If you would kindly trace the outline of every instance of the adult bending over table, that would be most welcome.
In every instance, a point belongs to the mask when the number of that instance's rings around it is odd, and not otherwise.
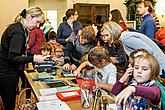
[[[4,109],[7,110],[13,110],[15,107],[16,90],[17,82],[17,75],[19,68],[19,64],[23,64],[28,63],[33,61],[36,62],[41,62],[45,60],[48,56],[37,55],[31,56],[27,56],[26,52],[27,40],[28,35],[27,30],[30,30],[37,27],[40,23],[44,21],[44,15],[42,11],[39,7],[33,7],[26,10],[25,8],[17,17],[17,22],[9,25],[4,32],[1,39],[0,52],[0,95],[2,98],[4,105]]]

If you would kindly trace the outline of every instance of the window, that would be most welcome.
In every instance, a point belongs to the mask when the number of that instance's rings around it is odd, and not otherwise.
[[[54,29],[55,32],[57,32],[57,10],[46,10],[45,12],[44,10],[45,18],[45,19],[49,19],[49,20],[51,24]]]

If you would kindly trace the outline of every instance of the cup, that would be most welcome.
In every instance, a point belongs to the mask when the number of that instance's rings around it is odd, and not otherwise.
[[[91,98],[92,98],[91,94],[92,96],[91,91],[91,86],[89,81],[88,80],[84,80],[81,85],[81,90],[80,88],[81,92],[81,102],[82,108],[85,108],[86,109],[91,107]]]

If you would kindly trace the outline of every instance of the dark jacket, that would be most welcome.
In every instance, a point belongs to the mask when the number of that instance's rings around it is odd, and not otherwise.
[[[25,63],[32,62],[33,60],[33,56],[28,56],[30,57],[24,56],[21,55],[25,54],[26,48],[26,37],[25,37],[27,34],[26,30],[25,30],[20,22],[9,25],[8,27],[4,32],[2,36],[0,48],[0,77],[8,76],[13,75],[17,76],[16,75],[16,73],[19,67],[20,62],[21,63]]]
[[[56,37],[57,42],[64,46],[66,45],[66,41],[65,40],[70,36],[73,31],[74,31],[77,36],[78,31],[82,29],[83,28],[80,22],[76,21],[73,23],[73,30],[68,23],[66,22],[68,21],[63,21],[65,22],[62,22],[58,28],[57,33],[57,39]]]

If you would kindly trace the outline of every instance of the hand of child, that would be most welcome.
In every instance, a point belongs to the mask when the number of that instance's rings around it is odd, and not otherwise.
[[[58,66],[61,66],[65,63],[63,61],[56,61]]]
[[[128,68],[124,74],[119,81],[119,82],[124,83],[129,77],[130,76],[133,74],[133,68],[131,67],[129,68]]]
[[[96,82],[96,86],[100,88],[102,88],[102,85],[104,84]]]
[[[121,105],[122,101],[123,101],[124,106],[125,105],[128,98],[128,97],[132,95],[135,91],[136,90],[134,86],[129,86],[127,87],[118,94],[115,98],[115,102],[117,105]]]
[[[70,66],[70,68],[72,72],[71,73],[75,70],[76,70],[77,67],[73,64]]]
[[[40,63],[41,62],[42,62],[51,56],[49,55],[44,56],[40,55],[34,55],[33,57],[33,61],[36,62]]]
[[[73,73],[75,76],[80,77],[81,75],[80,74],[80,70],[78,69],[76,69]]]
[[[63,65],[63,69],[66,71],[70,71],[70,65],[71,64],[67,63]]]
[[[96,36],[98,32],[97,25],[96,27],[93,23],[92,28],[94,29],[95,33]]]

